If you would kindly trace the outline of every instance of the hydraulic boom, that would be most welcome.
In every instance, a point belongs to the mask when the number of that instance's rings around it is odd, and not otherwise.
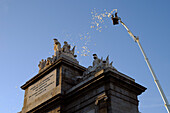
[[[117,16],[117,11],[115,14],[115,18],[112,14],[112,17],[111,17],[113,21],[113,25],[115,25],[119,23],[120,22],[126,29],[129,34],[133,39],[136,43],[137,42],[138,45],[143,55],[148,67],[149,67],[149,69],[153,77],[155,83],[157,87],[164,102],[165,107],[168,113],[170,113],[170,106],[167,99],[161,86],[158,79],[157,78],[155,74],[149,61],[141,45],[138,37],[134,36],[130,30],[128,28],[121,20],[122,19]]]

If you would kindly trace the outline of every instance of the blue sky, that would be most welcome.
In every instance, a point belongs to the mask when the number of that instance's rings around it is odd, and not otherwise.
[[[148,88],[143,94],[139,96],[139,110],[143,113],[166,113],[165,107],[151,75],[137,44],[132,40],[125,29],[121,25],[113,26],[110,17],[102,17],[103,22],[98,25],[91,23],[100,21],[97,18],[93,19],[92,15],[96,13],[99,15],[107,12],[111,12],[114,8],[118,10],[118,14],[122,19],[122,20],[130,29],[134,35],[139,36],[142,45],[150,61],[157,76],[168,99],[170,102],[170,82],[169,84],[170,76],[169,72],[170,68],[170,36],[170,28],[169,30],[170,22],[170,14],[169,16],[170,8],[170,0],[156,0],[152,1],[144,0],[0,0],[0,78],[0,87],[1,91],[0,96],[0,113],[15,113],[21,110],[23,105],[24,92],[19,87],[38,73],[38,64],[40,60],[53,55],[53,38],[57,38],[62,44],[66,40],[69,44],[77,46],[76,51],[78,56],[77,58],[81,65],[87,67],[92,64],[92,54],[95,53],[100,57],[110,56],[110,60],[114,62],[113,65],[121,72],[135,79],[137,83],[138,83]],[[94,29],[90,27],[94,25]],[[100,30],[97,30],[100,26]]]

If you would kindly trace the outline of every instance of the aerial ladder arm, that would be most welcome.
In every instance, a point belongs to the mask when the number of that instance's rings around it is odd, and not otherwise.
[[[126,25],[122,22],[121,18],[117,16],[117,11],[115,14],[115,18],[112,14],[112,17],[111,17],[113,21],[113,25],[115,25],[119,23],[120,22],[125,28],[134,41],[137,43],[143,55],[149,69],[153,77],[155,83],[164,102],[164,105],[168,113],[170,113],[170,106],[168,101],[160,84],[158,79],[157,78],[157,77],[154,72],[148,58],[147,57],[140,43],[139,39],[140,38],[133,35],[133,34]]]

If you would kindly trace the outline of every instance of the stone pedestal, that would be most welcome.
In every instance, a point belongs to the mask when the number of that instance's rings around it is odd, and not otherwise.
[[[49,111],[53,108],[54,104],[55,106],[55,113],[59,113],[63,102],[63,99],[62,99],[65,94],[67,90],[79,83],[77,76],[80,77],[84,74],[82,73],[87,69],[84,67],[79,65],[77,60],[74,60],[66,56],[62,56],[54,63],[39,73],[31,79],[28,81],[22,86],[21,87],[24,91],[25,89],[24,103],[23,108],[21,113],[30,113],[34,112],[41,113]],[[55,101],[55,105],[54,103]]]
[[[95,75],[92,75],[88,78],[82,82],[73,87],[69,90],[66,92],[64,108],[63,113],[139,113],[138,108],[138,101],[139,103],[137,96],[139,95],[146,90],[146,88],[136,83],[135,83],[134,79],[131,78],[121,73],[110,68],[106,68],[99,71],[100,72],[92,73]]]
[[[96,71],[98,72],[89,73],[88,77],[83,77],[83,73],[86,69],[86,68],[78,64],[79,63],[66,57],[62,57],[47,68],[42,71],[35,76],[27,82],[21,87],[25,92],[24,103],[22,111],[19,113],[139,113],[138,108],[138,104],[139,102],[137,96],[146,90],[146,88],[136,83],[135,80],[117,71],[112,68],[107,68]]]

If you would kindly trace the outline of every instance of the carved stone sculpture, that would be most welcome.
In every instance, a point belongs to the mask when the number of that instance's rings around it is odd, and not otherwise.
[[[94,61],[93,62],[93,67],[97,67],[100,63],[101,60],[98,58],[96,54],[93,54]]]
[[[52,64],[52,58],[50,57],[48,57],[46,62],[46,66],[48,66]]]
[[[59,57],[59,55],[61,51],[61,46],[60,42],[56,39],[52,39],[54,40],[54,56]]]
[[[57,60],[57,56],[56,58],[53,54],[52,57],[52,63],[53,63]]]
[[[69,44],[65,41],[64,40],[64,45],[62,49],[62,52],[66,53],[70,53],[70,45],[67,45]]]
[[[99,59],[96,54],[93,54],[93,58],[94,58],[93,62],[93,66],[89,66],[85,72],[83,74],[84,76],[90,74],[88,73],[94,72],[100,69],[109,67],[115,69],[116,70],[112,65],[113,62],[112,61],[109,65],[109,56],[107,56],[106,60],[103,60],[103,58]]]
[[[46,64],[46,59],[45,62],[43,58],[39,63],[38,68],[39,66],[39,71],[40,71],[44,68]]]
[[[75,49],[75,45],[71,51],[71,54],[74,56]]]
[[[43,70],[43,69],[47,67],[53,63],[63,55],[69,57],[73,59],[75,59],[76,55],[74,55],[75,51],[75,45],[72,49],[71,51],[70,48],[71,50],[71,46],[65,41],[63,46],[61,49],[61,44],[60,43],[57,39],[53,39],[54,41],[54,55],[51,56],[53,57],[48,57],[47,60],[42,59],[40,62],[38,66],[39,68],[39,72]]]

